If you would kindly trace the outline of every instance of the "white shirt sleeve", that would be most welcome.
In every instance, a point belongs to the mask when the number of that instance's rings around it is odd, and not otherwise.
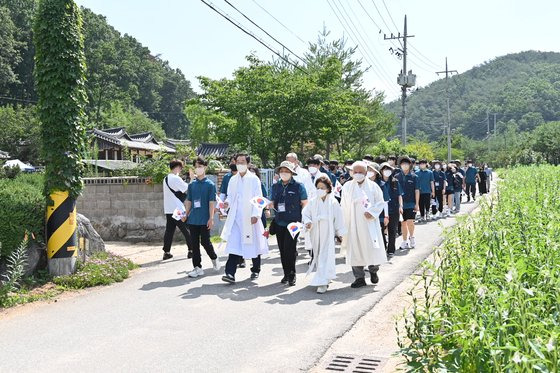
[[[173,190],[183,192],[181,193],[186,193],[188,188],[188,184],[182,180],[182,178],[176,175],[173,175],[173,177],[168,177],[168,181],[169,185]]]

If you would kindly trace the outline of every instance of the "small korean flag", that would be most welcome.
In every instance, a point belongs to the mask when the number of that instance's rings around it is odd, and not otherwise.
[[[221,214],[225,216],[226,214],[227,216],[227,212],[224,207],[225,207],[225,203],[223,202],[219,196],[220,195],[216,195],[216,199],[217,207],[220,211]]]
[[[262,210],[263,209],[268,205],[270,204],[270,201],[267,199],[263,197],[255,197],[250,201],[252,205]]]
[[[289,224],[288,224],[287,228],[291,235],[294,240],[296,236],[303,228],[304,227],[302,223],[298,222],[294,222]]]
[[[183,219],[186,217],[186,213],[185,211],[178,208],[176,208],[173,213],[172,216],[174,219],[178,221]]]
[[[338,180],[337,179],[335,186],[333,195],[338,198],[341,198],[342,186]]]

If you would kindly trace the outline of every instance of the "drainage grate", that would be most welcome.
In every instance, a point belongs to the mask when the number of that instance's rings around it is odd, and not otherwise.
[[[325,368],[327,372],[341,372],[364,373],[371,373],[379,370],[386,361],[385,358],[366,356],[346,355],[334,355],[328,362]]]

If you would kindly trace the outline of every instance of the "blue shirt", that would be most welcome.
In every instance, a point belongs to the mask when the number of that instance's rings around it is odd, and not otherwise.
[[[476,168],[471,166],[472,167],[468,167],[465,173],[465,182],[471,184],[477,183],[476,182],[476,175],[478,171]]]
[[[330,170],[323,167],[320,167],[320,171],[326,174],[329,178],[330,179],[333,186],[333,188],[336,182],[336,177]]]
[[[433,171],[434,181],[434,185],[436,190],[443,190],[446,178],[445,174],[443,171],[439,170],[437,171]]]
[[[225,194],[227,197],[227,191],[229,183],[229,181],[233,175],[231,172],[228,172],[228,173],[224,175],[220,188],[220,192],[221,194]]]
[[[416,174],[418,178],[418,183],[421,195],[422,194],[427,194],[432,192],[431,186],[431,182],[434,181],[434,176],[432,171],[427,169],[416,172]]]
[[[212,181],[205,177],[204,179],[200,180],[198,178],[190,183],[187,193],[187,200],[191,202],[191,209],[187,220],[187,224],[194,225],[206,225],[210,219],[209,208],[209,203],[212,201],[216,201],[216,190],[215,185]]]
[[[414,172],[410,172],[406,175],[402,171],[395,176],[399,182],[403,190],[403,209],[413,209],[416,205],[416,196],[415,191],[419,189],[418,180],[418,176]]]
[[[383,198],[385,202],[389,202],[390,201],[390,197],[389,188],[390,181],[385,182],[385,181],[378,177],[375,181],[380,187],[383,193]],[[383,220],[385,216],[385,212],[383,209],[382,211],[379,216],[380,216],[380,220]]]

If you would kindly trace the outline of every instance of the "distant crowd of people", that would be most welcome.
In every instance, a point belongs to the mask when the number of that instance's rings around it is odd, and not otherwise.
[[[238,268],[244,268],[246,259],[252,262],[250,279],[257,280],[261,271],[261,256],[269,253],[269,236],[276,236],[283,271],[282,284],[296,286],[296,263],[299,243],[303,244],[311,257],[307,274],[313,273],[310,286],[316,286],[318,294],[326,292],[330,282],[336,277],[335,247],[339,243],[354,276],[351,288],[366,287],[366,269],[373,284],[379,283],[378,271],[381,265],[392,258],[396,251],[396,237],[402,235],[401,251],[416,248],[415,224],[448,217],[460,211],[463,195],[470,201],[476,200],[477,190],[480,195],[489,192],[492,170],[485,165],[475,166],[473,161],[467,159],[463,168],[460,160],[449,162],[395,156],[374,158],[368,154],[358,161],[348,160],[343,163],[316,155],[302,164],[295,153],[290,153],[276,169],[270,195],[261,180],[259,169],[253,165],[249,154],[241,153],[233,157],[229,165],[230,171],[224,176],[219,189],[206,175],[208,162],[200,156],[193,162],[194,178],[188,185],[180,176],[184,166],[180,160],[170,162],[170,172],[164,181],[164,210],[167,222],[164,238],[163,261],[172,258],[170,251],[175,229],[179,228],[185,238],[194,269],[187,274],[192,279],[203,275],[200,245],[204,248],[212,262],[214,271],[220,271],[222,266],[210,238],[216,212],[226,217],[221,235],[228,256],[222,280],[234,284]]]

